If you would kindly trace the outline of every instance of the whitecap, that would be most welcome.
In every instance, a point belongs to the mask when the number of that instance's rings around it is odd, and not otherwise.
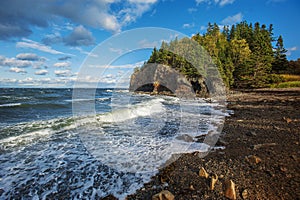
[[[17,107],[22,105],[22,103],[7,103],[9,104],[4,104],[0,105],[0,107]]]

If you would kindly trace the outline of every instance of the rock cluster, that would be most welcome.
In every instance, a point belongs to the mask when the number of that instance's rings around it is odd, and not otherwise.
[[[235,200],[236,198],[235,184],[234,183],[232,180],[229,180],[225,181],[225,191],[224,193],[225,197],[229,198],[230,199]],[[210,178],[210,190],[214,190],[216,184],[218,180],[218,175],[216,174],[212,174]],[[203,167],[201,167],[199,172],[199,176],[208,179],[209,177],[209,175]]]

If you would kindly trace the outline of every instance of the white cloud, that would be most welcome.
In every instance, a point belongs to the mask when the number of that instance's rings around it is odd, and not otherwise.
[[[2,84],[6,84],[17,83],[18,81],[18,80],[14,78],[10,79],[12,78],[6,78],[4,79],[0,79],[0,83]]]
[[[289,51],[296,51],[297,49],[296,45],[295,47],[288,48]]]
[[[191,13],[196,12],[198,10],[195,8],[188,8],[188,12]]]
[[[235,0],[219,0],[218,2],[220,6],[225,6],[225,5],[234,3]]]
[[[70,70],[55,70],[54,72],[56,76],[61,77],[70,77],[72,75]]]
[[[193,28],[195,25],[194,23],[188,24],[190,23],[185,23],[185,25],[184,23],[182,27],[185,29]]]
[[[58,58],[58,60],[62,61],[67,60],[73,58],[69,56],[65,56],[63,57]]]
[[[161,42],[162,41],[149,41],[146,39],[144,39],[138,42],[140,48],[152,48],[160,46]]]
[[[198,5],[204,3],[208,4],[209,5],[213,4],[221,6],[221,7],[226,5],[231,4],[235,2],[235,0],[194,0],[196,1],[196,5]]]
[[[34,79],[30,77],[28,77],[22,80],[17,81],[20,83],[30,84],[30,85],[34,84]]]
[[[38,69],[45,64],[45,62],[47,59],[43,57],[39,57],[38,55],[29,53],[28,53],[17,54],[16,58],[9,58],[0,55],[0,66],[4,67],[21,68],[34,67],[32,68]]]
[[[149,4],[149,3],[152,4],[157,2],[157,0],[129,0],[130,3],[136,3]]]
[[[151,9],[151,7],[159,0],[128,0],[124,1],[116,0],[88,0],[90,1],[74,0],[70,1],[66,0],[47,0],[43,1],[29,0],[23,1],[12,0],[8,1],[0,1],[0,11],[1,15],[0,26],[0,40],[8,40],[17,37],[17,38],[26,37],[33,33],[32,27],[37,27],[44,28],[57,21],[61,18],[72,24],[80,24],[86,27],[92,27],[98,29],[104,29],[116,33],[121,31],[122,27],[135,21],[139,17]],[[64,24],[65,30],[71,28],[70,24]],[[53,40],[60,39],[59,37],[54,36]],[[59,30],[56,25],[55,30]],[[43,41],[48,45],[47,41]],[[113,5],[114,9],[111,8]]]
[[[48,73],[48,71],[46,70],[39,70],[35,72],[35,75],[47,75]]]
[[[58,62],[53,65],[54,67],[63,68],[67,68],[71,66],[71,63],[69,62]]]
[[[44,52],[52,54],[64,54],[64,53],[53,49],[49,46],[43,45],[45,44],[38,43],[38,42],[23,38],[22,41],[23,42],[17,42],[16,47],[19,48],[29,48],[38,50]]]
[[[94,57],[98,57],[98,55],[88,51],[83,50],[81,47],[72,47],[72,49],[74,49],[78,51],[82,54],[83,54]]]
[[[195,0],[197,5],[201,4],[202,3],[210,3],[210,1],[208,0]]]
[[[16,58],[20,60],[36,61],[41,59],[39,56],[33,53],[21,53],[17,55]]]
[[[203,31],[207,29],[207,27],[202,25],[200,28],[201,31]]]
[[[7,58],[3,56],[0,56],[0,66],[8,67],[25,68],[27,67],[32,66],[32,62],[27,60],[19,60],[15,58]]]
[[[291,55],[293,51],[297,51],[298,49],[295,45],[294,47],[288,48],[287,49],[286,55],[288,56],[292,56]]]
[[[86,29],[81,25],[78,26],[74,28],[72,33],[63,39],[64,43],[69,46],[86,46],[93,45],[95,42],[95,38],[93,37],[91,32]]]
[[[134,63],[132,64],[116,65],[108,65],[110,66],[104,65],[91,65],[88,67],[93,68],[108,69],[133,69],[138,66],[139,67],[143,65],[145,61],[141,61],[141,62]]]
[[[50,34],[45,35],[45,36],[42,40],[42,42],[46,45],[51,45],[55,44],[60,43],[64,40],[63,39],[60,33],[58,32],[54,32],[56,33]]]
[[[23,73],[23,74],[28,72],[24,69],[15,67],[11,67],[9,71],[15,73]]]
[[[70,87],[73,85],[75,78],[73,77],[63,77],[51,78],[47,77],[41,78],[36,78],[26,77],[28,78],[18,80],[13,78],[14,79],[8,78],[0,79],[0,85],[5,86],[18,86],[22,87],[26,86],[33,87]]]
[[[226,18],[221,21],[221,25],[232,25],[242,21],[243,20],[243,16],[241,12],[239,13],[238,13],[235,15],[226,17]]]
[[[109,51],[119,54],[120,55],[125,51],[123,49],[110,47],[109,50]]]
[[[128,7],[126,7],[119,11],[117,16],[120,21],[120,26],[125,26],[131,23],[136,21],[136,19],[142,16],[145,12],[149,11],[154,4],[158,2],[158,0],[128,0]]]

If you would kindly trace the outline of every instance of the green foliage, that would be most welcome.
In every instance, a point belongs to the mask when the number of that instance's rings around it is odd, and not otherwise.
[[[281,73],[285,71],[287,68],[289,64],[288,61],[286,57],[286,53],[287,51],[284,47],[283,43],[283,39],[281,35],[280,35],[278,39],[276,44],[276,48],[274,52],[274,62],[272,64],[272,71],[277,73]]]
[[[284,82],[277,84],[275,84],[271,85],[271,88],[287,88],[300,87],[300,81],[292,81],[290,82]]]
[[[294,61],[294,60],[289,61],[289,65],[287,66],[286,70],[283,71],[283,73],[288,74],[300,75],[300,58],[298,58],[298,59]]]
[[[189,43],[189,39],[185,38],[180,40],[176,39],[168,44],[163,42],[159,51],[155,47],[147,63],[158,63],[171,66],[185,75],[189,78],[206,77],[206,68],[211,59],[218,68],[220,74],[226,86],[230,88],[256,88],[265,87],[281,81],[281,78],[273,73],[281,73],[289,71],[296,71],[300,73],[300,60],[288,63],[286,56],[286,51],[283,44],[283,39],[281,35],[277,39],[276,48],[273,49],[272,42],[276,41],[273,35],[273,25],[260,25],[258,22],[253,25],[244,21],[231,27],[225,26],[222,31],[216,23],[212,24],[208,23],[207,32],[202,35],[198,33],[194,35],[191,39],[204,48],[199,49]],[[177,55],[192,55],[188,60],[186,56],[181,57]],[[201,58],[196,60],[192,58]],[[206,54],[210,56],[209,58]]]
[[[269,77],[269,83],[272,84],[276,84],[280,83],[284,81],[284,79],[281,75],[275,74],[270,74]]]

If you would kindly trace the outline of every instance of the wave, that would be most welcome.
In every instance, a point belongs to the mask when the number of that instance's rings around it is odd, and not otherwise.
[[[77,118],[68,117],[66,118],[58,118],[50,120],[42,121],[36,121],[25,123],[13,124],[15,125],[5,127],[0,130],[0,149],[5,149],[21,145],[22,146],[33,143],[42,139],[47,140],[46,136],[49,136],[55,133],[63,132],[69,130],[76,128],[74,122]]]
[[[161,99],[155,99],[142,103],[130,106],[128,108],[118,109],[106,114],[98,116],[97,120],[103,122],[120,122],[139,117],[143,117],[158,113],[165,111],[165,109],[162,103],[165,100]],[[112,109],[114,108],[113,106]]]
[[[94,100],[99,101],[109,101],[112,99],[109,97],[104,97],[106,98],[102,98],[90,99],[68,99],[63,101],[68,102],[79,102],[92,101],[96,101]]]
[[[97,101],[110,101],[112,99],[110,97],[107,97],[103,98],[96,98]]]
[[[68,99],[63,101],[68,102],[80,102],[89,101],[93,101],[96,99]]]
[[[127,105],[120,98],[120,104],[112,105],[112,112],[88,116],[72,116],[17,124],[0,129],[0,161],[4,171],[0,184],[5,185],[7,189],[1,197],[7,198],[20,190],[19,188],[25,188],[23,194],[32,193],[38,188],[40,198],[51,198],[57,190],[56,178],[67,172],[68,176],[64,179],[67,189],[71,188],[70,199],[85,195],[88,187],[92,198],[96,195],[103,197],[112,194],[121,199],[125,199],[126,195],[130,194],[143,187],[143,183],[150,181],[160,167],[166,165],[167,161],[173,162],[171,155],[198,151],[203,152],[209,150],[210,146],[196,142],[195,136],[217,130],[223,116],[214,110],[218,110],[219,106],[211,106],[204,104],[200,104],[200,108],[196,110],[197,104],[193,107],[190,102],[183,102],[179,110],[171,105],[179,104],[179,100],[175,98],[157,97],[132,99],[134,104]],[[176,130],[175,134],[164,135],[160,134],[160,130]],[[95,99],[97,101],[112,100],[108,97]],[[202,112],[217,113],[212,116],[206,116]],[[38,186],[30,186],[32,179]],[[70,102],[63,104],[70,106]],[[122,109],[116,105],[123,105]],[[95,185],[102,185],[96,188]]]
[[[128,90],[124,90],[126,89],[122,90],[114,90],[115,92],[120,93],[128,93],[130,91]]]
[[[20,103],[7,103],[9,104],[4,104],[0,105],[0,107],[17,107],[23,105]]]
[[[0,99],[5,100],[13,99],[14,100],[30,100],[31,98],[32,97],[28,97],[24,96],[26,97],[22,96],[0,96]]]

